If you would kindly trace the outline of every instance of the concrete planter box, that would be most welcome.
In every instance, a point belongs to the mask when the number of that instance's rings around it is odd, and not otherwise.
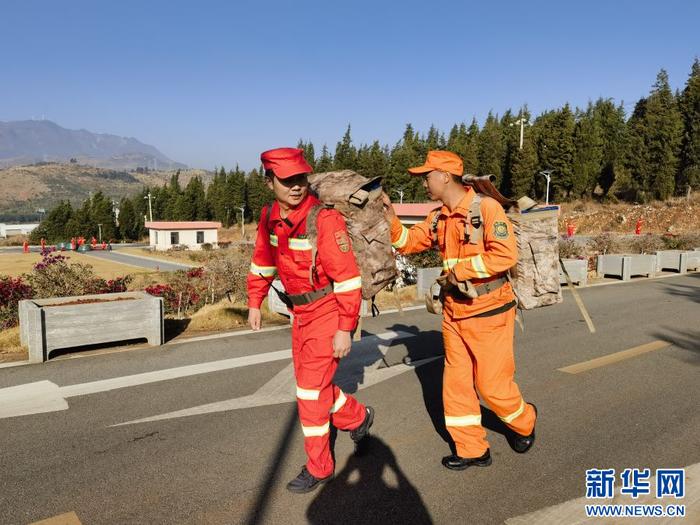
[[[438,267],[432,267],[430,268],[418,268],[416,272],[417,284],[417,299],[420,300],[429,292],[430,288],[434,283],[436,278],[442,273],[442,268]]]
[[[644,275],[651,277],[656,273],[657,257],[651,254],[625,254],[623,255],[599,255],[597,258],[597,272],[600,277],[607,275],[618,276],[624,281],[629,281],[632,276]]]
[[[686,273],[690,266],[697,267],[697,260],[694,255],[694,252],[679,250],[664,250],[657,252],[657,267],[659,271],[666,269],[676,271],[680,273]]]
[[[29,348],[29,362],[42,362],[48,360],[52,351],[58,349],[144,338],[153,346],[164,344],[163,299],[142,292],[116,293],[19,301],[20,335],[21,343]],[[77,301],[97,301],[81,304],[69,304]]]
[[[587,286],[588,268],[588,263],[587,259],[564,259],[562,260],[572,282],[581,286]],[[567,284],[566,278],[560,266],[559,271],[560,284]]]
[[[687,266],[687,270],[700,270],[700,249],[696,248],[692,251],[686,252],[688,257]]]

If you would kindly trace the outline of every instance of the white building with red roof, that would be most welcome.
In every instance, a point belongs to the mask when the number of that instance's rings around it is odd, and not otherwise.
[[[218,230],[223,225],[219,222],[207,221],[147,221],[144,226],[149,229],[149,243],[152,248],[159,251],[163,251],[168,250],[174,247],[185,247],[191,250],[200,250],[204,244],[210,245],[213,249],[218,246]]]

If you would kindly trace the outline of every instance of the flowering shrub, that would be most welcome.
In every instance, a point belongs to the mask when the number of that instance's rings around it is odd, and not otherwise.
[[[32,298],[33,293],[31,286],[23,281],[21,277],[14,278],[7,276],[0,276],[0,329],[5,329],[14,326],[18,323],[18,304],[20,300]]]
[[[32,287],[37,298],[61,297],[65,296],[122,292],[127,291],[127,286],[133,278],[129,275],[108,280],[97,277],[94,273],[92,266],[85,264],[68,262],[70,258],[57,252],[44,251],[41,261],[35,264],[32,273],[28,275],[28,280]]]

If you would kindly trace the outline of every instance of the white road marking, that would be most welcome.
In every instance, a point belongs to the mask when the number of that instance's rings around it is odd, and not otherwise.
[[[270,352],[173,368],[61,387],[49,381],[42,381],[0,389],[0,419],[12,417],[64,410],[69,408],[66,398],[91,394],[185,377],[287,359],[291,359],[291,349]],[[389,331],[379,334],[365,337],[354,347],[369,347],[384,342],[397,340],[414,335],[404,332]]]
[[[685,516],[689,519],[688,523],[697,523],[700,516],[700,463],[685,467],[685,495],[683,499],[668,498],[656,499],[652,480],[652,493],[648,495],[640,495],[636,500],[627,495],[616,494],[613,499],[589,499],[582,497],[505,520],[505,525],[557,525],[561,524],[576,525],[600,524],[605,525],[637,523],[641,521],[633,518],[608,518],[595,517],[587,518],[585,512],[585,505],[669,505],[685,505]],[[683,518],[673,517],[649,517],[647,522],[661,525],[686,522]],[[585,486],[582,482],[582,492],[585,492]]]
[[[293,364],[290,364],[251,395],[225,400],[129,421],[113,425],[113,427],[214,413],[292,402],[296,402],[296,384],[294,376]],[[378,344],[377,338],[371,341],[364,340],[365,344],[362,349],[354,348],[347,358],[342,360],[333,382],[347,392],[352,392],[366,388],[411,370],[441,357],[434,357],[417,361],[409,365],[400,364],[384,368],[378,368],[384,363],[383,358],[391,345]],[[398,331],[391,341],[398,341],[416,335]],[[378,351],[372,353],[373,343]]]

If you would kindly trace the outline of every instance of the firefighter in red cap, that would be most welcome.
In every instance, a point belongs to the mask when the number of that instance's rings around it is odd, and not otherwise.
[[[298,476],[287,484],[287,490],[298,493],[310,492],[333,477],[334,463],[329,444],[330,425],[349,432],[354,442],[358,443],[368,435],[374,416],[372,407],[366,407],[332,383],[339,359],[348,354],[351,346],[351,332],[356,328],[361,301],[361,279],[343,218],[336,210],[324,208],[317,213],[317,253],[312,262],[312,246],[306,235],[306,217],[313,208],[320,205],[319,199],[309,193],[307,175],[313,171],[304,158],[302,149],[280,148],[261,153],[267,185],[274,192],[275,202],[262,210],[253,257],[247,280],[249,315],[249,324],[254,331],[261,328],[261,306],[276,273],[281,280],[286,293],[279,294],[293,313],[292,346],[298,408],[304,439],[307,462]]]

